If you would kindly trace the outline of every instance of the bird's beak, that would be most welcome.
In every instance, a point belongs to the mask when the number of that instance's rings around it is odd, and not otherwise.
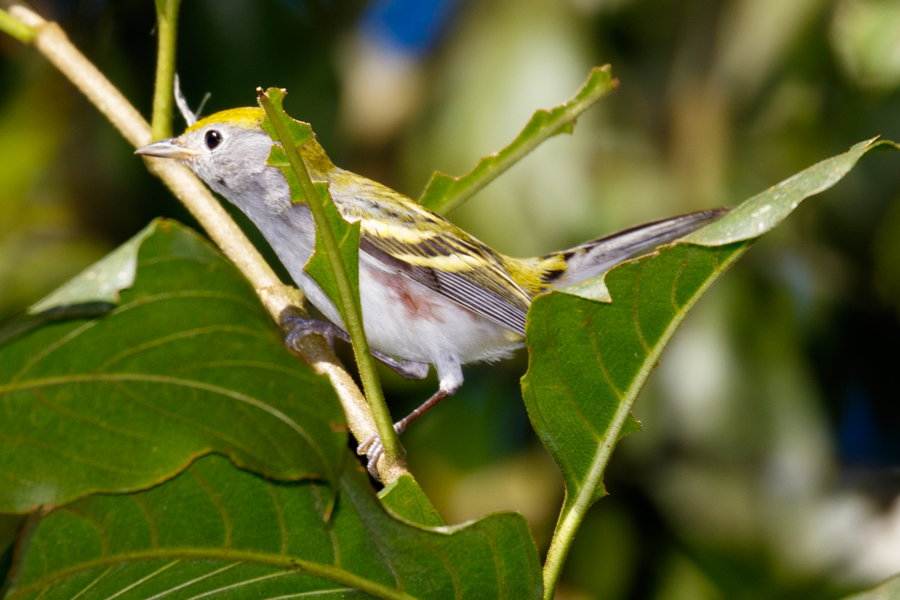
[[[177,137],[153,143],[140,148],[135,151],[135,154],[163,158],[171,158],[184,160],[193,157],[196,153],[183,147]]]

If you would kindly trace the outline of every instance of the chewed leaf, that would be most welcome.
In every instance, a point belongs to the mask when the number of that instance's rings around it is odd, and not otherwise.
[[[137,253],[143,241],[154,232],[158,222],[153,222],[118,248],[29,308],[28,313],[33,315],[66,306],[96,303],[118,304],[120,297],[119,293],[133,285],[137,267]]]
[[[601,98],[616,88],[618,81],[612,78],[610,65],[594,68],[578,93],[569,101],[550,110],[538,110],[512,143],[496,153],[481,159],[474,169],[464,176],[454,177],[438,172],[433,174],[419,201],[427,209],[445,214],[460,205],[546,140],[558,134],[571,132],[576,118]]]
[[[300,147],[315,137],[311,127],[308,123],[295,120],[285,113],[282,108],[283,100],[286,94],[284,90],[276,88],[270,88],[266,93],[275,105],[280,114],[284,117],[282,122],[286,125],[295,147]],[[289,162],[282,149],[278,148],[281,154],[275,154],[267,160],[267,165],[276,167],[283,171],[290,168]],[[274,128],[267,117],[263,122],[262,127],[271,137],[274,133]]]
[[[273,146],[267,164],[280,169],[288,181],[292,202],[315,202],[323,208],[327,224],[333,233],[339,256],[350,283],[353,299],[359,311],[358,259],[360,230],[360,223],[349,224],[341,215],[330,196],[328,184],[321,182],[313,182],[316,198],[307,198],[299,179],[283,147]],[[317,221],[314,253],[304,268],[332,301],[346,324],[347,320],[332,259],[327,254],[324,239]],[[299,148],[312,139],[314,135],[309,125],[295,120],[283,111],[284,90],[271,88],[264,93],[272,103],[278,116],[286,126],[294,147]],[[276,131],[267,115],[262,126],[271,137]]]

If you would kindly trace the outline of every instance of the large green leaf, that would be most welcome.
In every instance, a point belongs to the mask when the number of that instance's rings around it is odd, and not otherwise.
[[[94,495],[52,512],[38,524],[21,565],[16,569],[8,600],[37,599],[129,599],[246,598],[345,597],[360,589],[382,598],[540,598],[541,583],[539,559],[524,518],[514,513],[496,514],[464,526],[424,530],[392,518],[379,503],[362,471],[347,468],[342,477],[338,499],[330,516],[325,511],[333,492],[329,486],[313,482],[275,483],[237,469],[217,456],[200,459],[178,478],[145,492],[119,496]]]
[[[577,117],[601,98],[616,88],[619,82],[611,77],[611,66],[594,67],[580,90],[568,101],[550,110],[537,111],[516,138],[507,146],[498,152],[482,158],[470,172],[460,177],[453,177],[437,171],[433,174],[419,200],[422,205],[433,211],[445,214],[460,205],[546,140],[558,134],[571,132]]]
[[[602,277],[536,298],[530,310],[526,331],[530,354],[528,370],[522,381],[523,394],[534,428],[562,469],[568,492],[558,527],[572,527],[591,503],[603,495],[601,476],[617,439],[635,428],[629,411],[672,334],[704,291],[745,251],[752,240],[774,227],[804,199],[833,185],[854,166],[860,157],[874,149],[897,149],[896,143],[870,141],[856,145],[849,151],[813,166],[740,205],[722,219],[686,238],[693,243],[676,243],[647,256],[619,265]]]
[[[590,503],[603,495],[600,474],[618,437],[635,430],[638,425],[629,417],[631,406],[672,333],[699,296],[742,252],[746,245],[741,243],[721,248],[705,248],[681,244],[641,259],[628,262],[610,271],[604,280],[613,302],[603,303],[564,292],[555,292],[537,299],[530,310],[527,334],[531,352],[528,370],[522,384],[524,397],[532,421],[539,435],[562,469],[567,486],[567,506],[585,493]]]
[[[120,291],[121,303],[100,317],[58,320],[33,328],[19,327],[0,346],[0,512],[26,512],[38,505],[58,505],[95,491],[126,491],[145,488],[175,475],[197,457],[212,452],[226,453],[238,464],[279,479],[322,478],[337,481],[347,439],[341,409],[329,384],[285,351],[280,334],[239,272],[199,236],[174,222],[155,222],[140,243],[129,246],[138,258],[133,287]]]

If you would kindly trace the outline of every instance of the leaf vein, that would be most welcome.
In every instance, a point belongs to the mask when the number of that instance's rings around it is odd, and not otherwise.
[[[671,289],[670,300],[672,306],[676,314],[682,309],[678,304],[676,298],[682,275],[684,271],[687,267],[697,250],[696,248],[692,248],[681,262],[676,273]]]
[[[134,582],[130,585],[123,588],[116,593],[106,598],[106,600],[113,600],[118,597],[141,585],[177,564],[182,560],[176,559],[164,565],[155,571]]]
[[[177,332],[151,340],[141,344],[123,349],[95,368],[95,372],[102,372],[112,365],[129,356],[169,343],[203,335],[218,333],[238,333],[262,339],[268,339],[268,335],[249,328],[229,325],[213,325],[210,326]]]
[[[86,586],[79,591],[76,595],[72,596],[70,600],[76,600],[82,596],[101,580],[114,568],[110,566],[96,577]]]
[[[644,351],[645,356],[649,355],[650,351],[650,347],[645,339],[639,316],[639,310],[640,288],[644,271],[652,258],[645,261],[641,261],[640,267],[634,281],[632,294],[633,298],[632,307],[632,314],[635,330],[638,340]]]
[[[225,534],[222,544],[223,548],[231,548],[233,531],[233,524],[227,509],[223,503],[220,495],[215,492],[204,478],[198,473],[196,469],[191,469],[189,472],[213,504],[218,512],[223,523]]]
[[[157,600],[180,590],[191,586],[210,577],[214,576],[245,563],[234,562],[225,566],[182,583],[174,587],[146,599],[144,600]]]
[[[113,383],[126,382],[155,383],[171,385],[188,389],[204,391],[252,406],[271,415],[277,420],[285,424],[299,435],[307,442],[309,449],[316,453],[324,465],[328,462],[320,449],[306,429],[283,412],[254,397],[207,383],[187,380],[169,376],[133,373],[116,373],[112,374],[91,374],[50,377],[39,380],[33,380],[20,384],[0,386],[0,394],[9,391],[21,391],[80,382],[109,382]]]

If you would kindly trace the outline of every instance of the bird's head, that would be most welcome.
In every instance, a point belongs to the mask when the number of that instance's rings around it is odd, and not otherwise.
[[[186,165],[215,190],[237,205],[239,198],[248,194],[259,196],[277,180],[282,175],[277,170],[265,165],[274,141],[262,128],[264,113],[261,108],[237,108],[216,113],[197,122],[191,126],[180,136],[156,142],[136,150],[136,154],[176,160]]]

